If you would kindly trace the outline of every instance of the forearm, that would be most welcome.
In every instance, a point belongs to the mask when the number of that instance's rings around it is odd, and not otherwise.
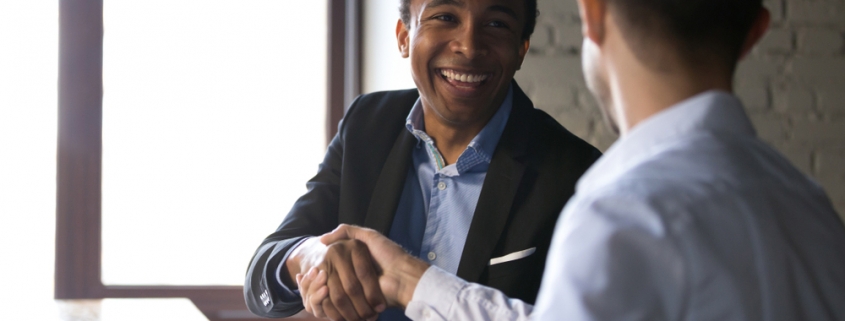
[[[389,279],[396,280],[396,289],[394,297],[395,303],[404,309],[412,299],[419,281],[430,265],[410,255],[406,255],[397,263],[395,268],[391,268],[384,272]]]
[[[430,267],[419,279],[412,297],[405,310],[406,315],[413,320],[527,320],[533,309],[533,306],[519,300],[509,298],[499,290],[473,283],[466,282],[456,276],[435,267]]]

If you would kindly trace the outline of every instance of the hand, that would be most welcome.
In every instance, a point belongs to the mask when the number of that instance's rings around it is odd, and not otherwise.
[[[319,271],[315,268],[311,268],[308,273],[296,275],[296,280],[301,292],[305,309],[309,313],[317,317],[322,318],[327,317],[322,308],[323,302],[328,299],[328,288],[326,282],[327,280],[325,272],[321,270]],[[328,304],[331,304],[329,300]]]
[[[428,264],[406,253],[400,246],[374,230],[342,224],[330,233],[323,235],[319,240],[324,244],[332,244],[341,240],[357,240],[365,243],[378,268],[382,271],[378,281],[385,299],[390,306],[398,306],[404,309],[413,297],[413,293],[419,280],[428,268]],[[328,289],[331,290],[331,283]]]
[[[386,307],[385,301],[378,284],[378,273],[373,265],[367,246],[362,242],[355,240],[342,240],[331,244],[327,246],[323,260],[318,266],[309,268],[309,272],[305,275],[297,274],[296,279],[303,298],[303,304],[307,311],[318,317],[328,317],[333,320],[352,320],[375,319]]]

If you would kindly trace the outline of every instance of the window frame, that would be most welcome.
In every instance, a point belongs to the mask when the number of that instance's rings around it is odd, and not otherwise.
[[[62,300],[120,298],[159,298],[182,297],[189,298],[205,316],[212,320],[259,320],[248,312],[244,303],[242,286],[155,286],[103,285],[101,278],[101,230],[102,124],[103,0],[59,0],[58,130],[55,277],[54,298]],[[328,65],[326,129],[327,144],[336,133],[338,123],[343,116],[345,107],[360,93],[361,21],[361,0],[327,0],[328,4]]]

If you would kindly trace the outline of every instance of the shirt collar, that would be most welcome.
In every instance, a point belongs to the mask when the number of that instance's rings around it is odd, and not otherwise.
[[[469,144],[466,150],[471,150],[479,155],[487,163],[491,162],[493,153],[503,132],[509,118],[512,109],[513,101],[513,84],[508,87],[508,93],[497,111],[488,122]],[[430,142],[431,140],[425,132],[425,127],[422,103],[418,98],[406,119],[406,128],[417,138],[418,146],[424,142]],[[459,164],[459,171],[464,172],[461,168]],[[465,151],[461,158],[468,152]],[[457,163],[461,163],[460,157]]]
[[[656,114],[639,123],[625,136],[618,139],[596,163],[581,177],[576,190],[581,193],[603,186],[614,181],[620,175],[637,165],[638,161],[659,151],[664,144],[677,141],[696,133],[711,133],[725,135],[732,137],[753,137],[757,134],[744,111],[742,104],[734,95],[727,92],[713,90],[696,95]]]

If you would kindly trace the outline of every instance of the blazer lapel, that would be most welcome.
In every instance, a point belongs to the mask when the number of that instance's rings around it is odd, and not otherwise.
[[[394,144],[379,176],[373,191],[364,225],[377,231],[386,236],[392,224],[404,185],[411,162],[411,157],[412,149],[416,141],[415,137],[403,127]]]
[[[511,212],[511,208],[525,170],[525,165],[521,158],[525,154],[530,128],[527,123],[526,114],[534,106],[517,85],[513,81],[514,91],[513,109],[493,156],[482,189],[470,227],[457,274],[460,277],[470,282],[477,282],[487,265],[494,249],[505,227]]]

